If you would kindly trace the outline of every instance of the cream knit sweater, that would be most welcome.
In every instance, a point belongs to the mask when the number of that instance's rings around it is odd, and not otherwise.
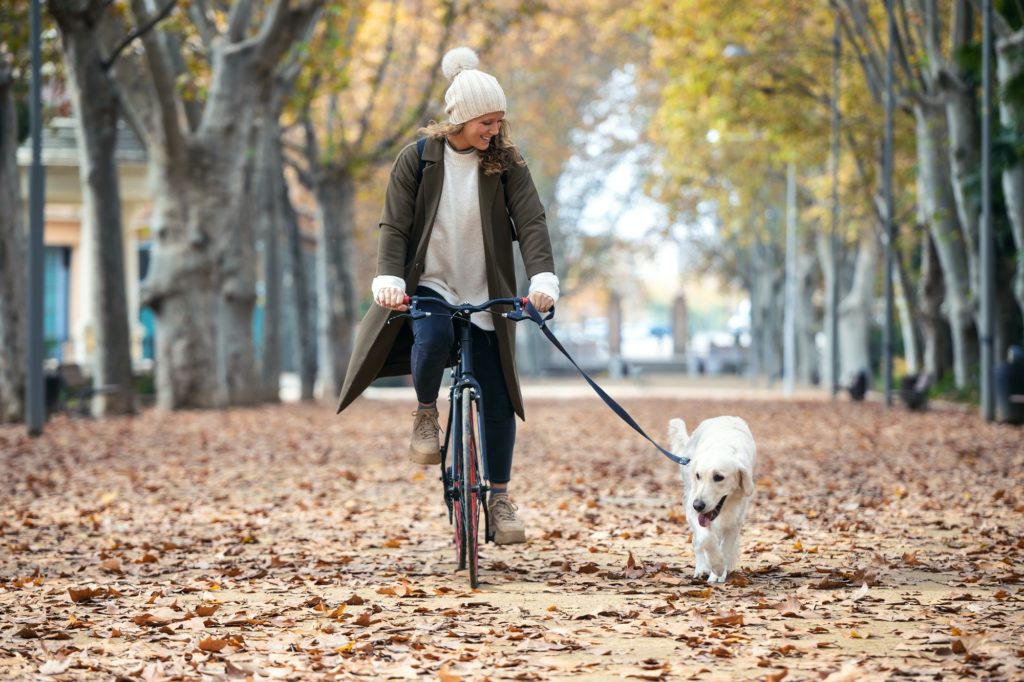
[[[452,305],[463,302],[480,303],[489,299],[484,248],[479,202],[479,159],[476,149],[460,152],[445,144],[444,175],[442,191],[425,258],[425,268],[419,283],[436,291]],[[559,291],[558,280],[554,273],[538,273],[531,278],[530,292],[539,291],[557,301]],[[372,284],[373,295],[386,286],[406,290],[403,278],[391,276],[376,276]],[[477,313],[472,316],[473,323],[485,330],[494,330],[492,316],[487,313]]]

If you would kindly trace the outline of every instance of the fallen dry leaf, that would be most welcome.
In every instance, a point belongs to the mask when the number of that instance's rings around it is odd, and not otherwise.
[[[287,405],[172,414],[145,410],[136,417],[99,420],[52,417],[40,438],[27,438],[20,428],[0,427],[0,453],[6,508],[0,519],[0,636],[0,679],[64,677],[97,675],[136,680],[203,679],[430,679],[444,675],[465,679],[842,679],[864,682],[919,677],[989,681],[1024,679],[1019,558],[1024,543],[1024,458],[1018,428],[985,423],[973,412],[941,408],[912,414],[868,401],[784,400],[774,393],[771,400],[629,399],[628,409],[646,429],[663,430],[670,417],[683,416],[693,428],[710,415],[737,414],[748,420],[758,444],[757,489],[743,533],[739,566],[722,585],[695,579],[678,469],[609,416],[601,401],[526,399],[531,419],[518,425],[513,495],[527,525],[528,543],[512,546],[481,545],[481,588],[469,590],[467,570],[456,571],[452,534],[436,471],[404,465],[407,428],[397,402],[362,398],[336,418],[324,405]]]

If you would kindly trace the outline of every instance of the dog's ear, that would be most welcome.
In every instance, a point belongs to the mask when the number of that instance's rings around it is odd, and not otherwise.
[[[668,434],[671,447],[678,453],[685,445],[689,439],[689,435],[684,420],[679,418],[672,418],[669,423]]]
[[[749,497],[755,492],[755,484],[750,472],[747,468],[741,468],[737,473],[739,480],[740,486],[745,496]]]

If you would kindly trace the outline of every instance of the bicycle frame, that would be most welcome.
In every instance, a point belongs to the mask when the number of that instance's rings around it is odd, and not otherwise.
[[[408,317],[418,319],[435,313],[418,310],[417,305],[420,301],[436,303],[446,309],[459,330],[459,347],[458,360],[451,372],[452,383],[449,392],[450,407],[441,454],[441,478],[450,522],[455,526],[458,569],[469,568],[471,587],[476,588],[478,580],[479,509],[483,507],[485,542],[493,541],[489,511],[484,501],[489,490],[485,435],[483,428],[484,403],[481,387],[474,373],[473,363],[471,315],[477,312],[491,312],[492,306],[511,306],[510,312],[494,312],[515,322],[530,318],[523,313],[528,300],[524,298],[499,298],[477,305],[467,304],[453,305],[442,299],[431,297],[406,297],[405,302],[409,307]]]

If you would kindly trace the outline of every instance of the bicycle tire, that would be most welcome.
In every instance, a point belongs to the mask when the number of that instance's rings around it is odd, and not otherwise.
[[[469,570],[471,588],[479,587],[479,568],[478,553],[480,498],[478,455],[478,440],[476,434],[474,402],[471,395],[471,388],[463,388],[461,411],[461,447],[462,462],[460,479],[464,500],[463,546],[465,550],[465,563]]]
[[[455,535],[456,571],[466,568],[465,515],[465,497],[463,492],[462,475],[462,465],[463,461],[462,450],[463,444],[461,434],[456,431],[456,437],[452,437],[450,450],[451,460],[448,481],[451,491]],[[455,403],[451,406],[453,410],[462,403]],[[457,429],[461,425],[461,421],[457,424],[452,424]]]

